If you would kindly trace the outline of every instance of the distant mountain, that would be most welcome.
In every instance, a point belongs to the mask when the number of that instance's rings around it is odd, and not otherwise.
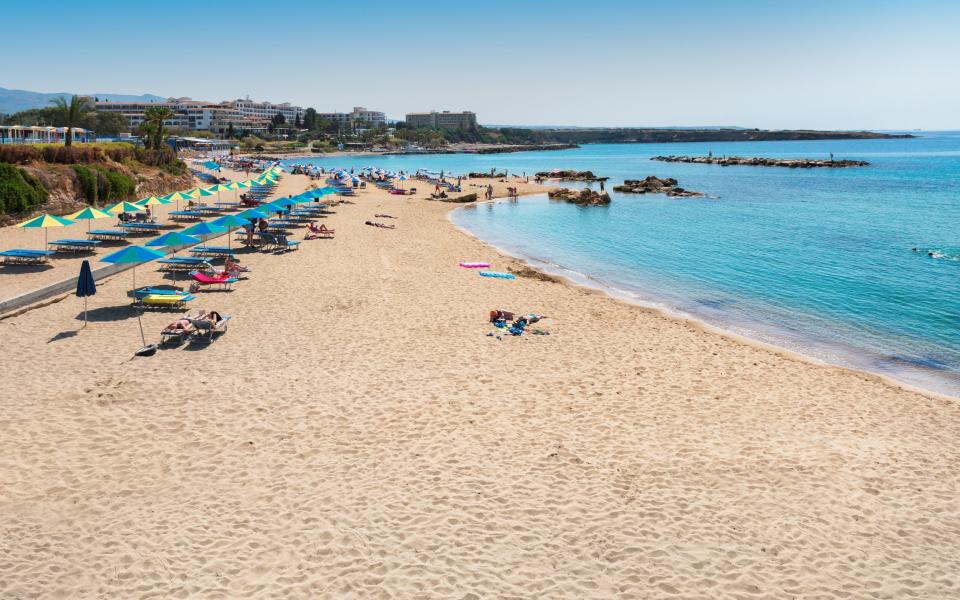
[[[0,113],[10,114],[27,109],[49,107],[51,99],[61,96],[70,97],[73,93],[64,92],[60,93],[46,93],[9,89],[0,87]],[[95,97],[102,101],[138,101],[153,102],[162,101],[167,98],[151,94],[137,95],[106,93],[91,93],[86,95]]]

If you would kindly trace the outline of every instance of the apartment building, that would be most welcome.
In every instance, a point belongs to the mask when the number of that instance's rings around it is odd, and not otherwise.
[[[364,107],[353,107],[352,111],[348,113],[335,112],[329,113],[317,113],[317,118],[323,120],[352,127],[363,126],[370,128],[375,128],[385,125],[386,121],[386,117],[384,112],[368,110]]]
[[[477,118],[475,113],[468,111],[459,112],[443,111],[431,111],[423,113],[408,113],[405,120],[408,126],[412,128],[455,129],[475,129],[477,126]]]

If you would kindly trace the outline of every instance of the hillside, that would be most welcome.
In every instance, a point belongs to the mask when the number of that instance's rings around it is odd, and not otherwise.
[[[22,90],[10,89],[0,87],[0,114],[11,114],[27,109],[48,107],[52,99],[61,96],[70,97],[74,92],[45,93]],[[136,95],[94,92],[96,93],[82,94],[96,97],[101,100],[120,101],[142,101],[151,102],[162,101],[167,98],[150,94]]]

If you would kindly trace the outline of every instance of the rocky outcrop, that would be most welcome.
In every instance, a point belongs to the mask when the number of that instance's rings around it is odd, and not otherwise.
[[[506,172],[496,173],[490,173],[472,172],[468,174],[468,178],[474,179],[475,178],[504,178],[508,175]]]
[[[602,206],[611,203],[610,195],[605,192],[601,193],[588,189],[579,190],[579,191],[566,188],[548,191],[548,197],[551,199],[564,201],[576,204],[582,206]]]
[[[797,168],[839,168],[869,166],[870,162],[855,160],[808,159],[782,159],[758,157],[745,157],[731,156],[727,157],[701,156],[672,156],[657,156],[650,159],[655,161],[706,164],[716,164],[722,166],[759,166]]]
[[[553,179],[575,181],[606,181],[610,177],[601,177],[597,176],[591,171],[561,170],[563,171],[541,172],[537,172],[536,177],[543,179]]]
[[[65,215],[83,208],[88,205],[84,198],[77,175],[71,165],[66,165],[34,162],[20,167],[25,171],[37,177],[48,193],[47,202],[37,208],[36,213],[43,212],[58,215]],[[158,169],[145,167],[141,170],[135,171],[123,164],[110,161],[102,166],[132,178],[136,183],[136,197],[141,198],[151,195],[163,195],[179,190],[195,187],[192,177],[189,173],[179,176],[170,174]],[[23,220],[31,215],[0,215],[0,226]]]
[[[690,191],[678,186],[677,180],[673,178],[666,178],[662,179],[655,176],[649,176],[642,180],[625,180],[623,185],[613,187],[613,190],[618,192],[639,194],[654,193],[661,193],[675,197],[692,197],[703,196],[702,192]]]
[[[444,202],[457,203],[465,203],[476,202],[478,198],[478,194],[474,193],[454,197],[440,198],[440,200]]]

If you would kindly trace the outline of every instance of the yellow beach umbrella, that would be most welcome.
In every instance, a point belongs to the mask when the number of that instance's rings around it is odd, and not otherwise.
[[[172,201],[165,198],[154,196],[150,196],[150,197],[139,200],[134,203],[144,207],[148,206],[161,205],[167,205],[173,203]]]
[[[106,208],[105,211],[109,213],[116,214],[132,212],[138,212],[142,211],[142,207],[126,201],[121,201]]]
[[[113,215],[93,207],[86,207],[86,208],[66,216],[65,218],[75,221],[82,220],[88,220],[88,233],[90,230],[90,221],[97,219],[112,218]]]
[[[47,246],[47,229],[53,227],[62,227],[74,224],[74,221],[64,218],[47,214],[43,214],[39,216],[17,224],[16,226],[22,228],[44,228],[44,251]]]
[[[216,192],[210,191],[206,188],[195,188],[193,191],[197,194],[193,197],[205,197],[212,196]]]
[[[188,201],[197,197],[193,194],[194,190],[187,190],[183,191],[174,192],[164,197],[164,199],[171,200],[176,203],[176,210],[179,210],[179,201],[184,200]]]

